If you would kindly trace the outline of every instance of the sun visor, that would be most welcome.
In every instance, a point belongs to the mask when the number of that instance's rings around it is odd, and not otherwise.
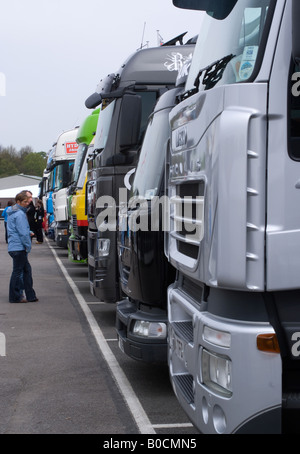
[[[173,5],[179,8],[194,10],[205,11],[214,18],[221,20],[226,18],[230,14],[237,2],[237,0],[177,0],[173,0]]]

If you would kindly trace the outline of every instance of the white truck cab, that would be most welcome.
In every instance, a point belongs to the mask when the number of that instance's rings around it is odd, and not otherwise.
[[[58,137],[53,156],[52,167],[56,167],[54,188],[52,197],[53,199],[54,217],[55,223],[55,240],[57,245],[64,248],[67,248],[68,242],[69,230],[67,194],[67,188],[71,182],[72,170],[78,148],[76,140],[78,128],[76,128],[64,132]]]

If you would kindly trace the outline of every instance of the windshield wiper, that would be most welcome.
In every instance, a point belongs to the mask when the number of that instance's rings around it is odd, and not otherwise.
[[[191,96],[199,91],[200,79],[204,73],[203,79],[201,84],[205,86],[205,90],[211,89],[222,79],[224,71],[229,63],[236,55],[230,54],[212,63],[206,67],[200,70],[195,80],[194,84],[194,88],[186,92],[181,95],[181,100],[187,98]]]

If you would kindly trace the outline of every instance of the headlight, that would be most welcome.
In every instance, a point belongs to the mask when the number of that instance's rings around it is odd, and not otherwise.
[[[207,326],[204,327],[203,335],[203,339],[208,342],[215,345],[227,348],[230,348],[231,344],[231,334],[227,332],[216,330]]]
[[[68,230],[66,229],[61,229],[63,230],[58,230],[57,232],[57,236],[67,236],[68,234]]]
[[[201,367],[202,371],[202,378],[203,384],[212,390],[218,393],[228,397],[232,396],[232,363],[230,359],[226,357],[214,354],[204,349],[202,351]]]
[[[167,328],[165,323],[159,322],[154,322],[142,321],[136,320],[133,329],[133,333],[140,336],[144,337],[153,338],[162,338],[162,339],[166,338],[167,332]]]

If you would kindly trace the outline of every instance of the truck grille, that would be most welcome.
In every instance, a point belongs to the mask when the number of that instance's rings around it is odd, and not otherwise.
[[[189,183],[176,186],[176,195],[171,197],[170,201],[172,210],[171,213],[171,236],[177,240],[177,249],[183,254],[195,259],[198,257],[199,247],[204,235],[204,197],[205,185],[203,181],[191,184]]]
[[[74,235],[78,235],[78,228],[77,217],[76,215],[72,215],[71,222],[72,220],[72,227]]]
[[[173,377],[175,385],[175,386],[179,388],[183,396],[189,405],[194,403],[193,379],[192,375],[186,374],[180,374],[178,375],[174,375]]]
[[[192,321],[182,321],[180,322],[173,322],[172,326],[179,337],[183,339],[188,343],[193,343],[194,339],[193,332],[193,326]]]

